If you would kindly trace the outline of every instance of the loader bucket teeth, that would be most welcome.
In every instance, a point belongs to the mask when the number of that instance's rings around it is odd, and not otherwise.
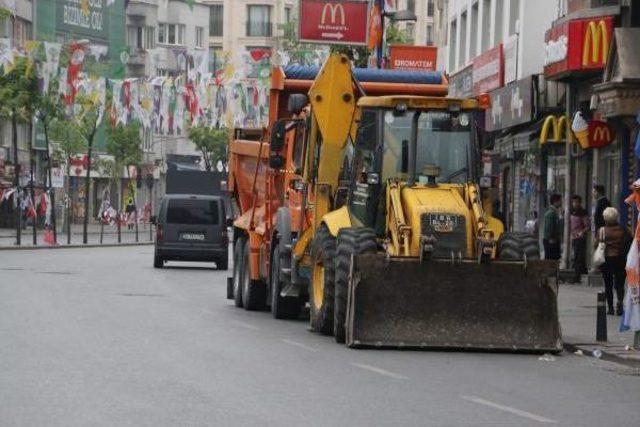
[[[387,258],[382,254],[362,254],[354,257],[353,275],[350,280],[348,297],[346,343],[350,347],[461,349],[497,351],[558,352],[562,347],[557,308],[557,285],[549,277],[555,274],[558,265],[553,261],[527,261],[526,266],[521,262],[496,261],[485,264],[470,261],[426,260],[421,263],[417,258]]]

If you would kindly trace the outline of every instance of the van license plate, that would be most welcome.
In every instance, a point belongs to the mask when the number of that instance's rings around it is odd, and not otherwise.
[[[202,233],[182,233],[180,236],[181,240],[198,241],[204,241],[206,236]]]

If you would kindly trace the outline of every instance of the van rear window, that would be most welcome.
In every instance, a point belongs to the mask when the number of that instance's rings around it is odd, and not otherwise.
[[[167,211],[167,223],[172,224],[207,225],[217,225],[219,222],[219,213],[218,202],[214,200],[180,199],[169,200]]]

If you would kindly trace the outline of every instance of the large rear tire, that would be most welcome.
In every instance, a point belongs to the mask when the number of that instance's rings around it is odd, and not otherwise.
[[[266,301],[266,287],[264,283],[260,281],[251,279],[250,260],[250,246],[249,241],[246,241],[244,246],[243,259],[242,284],[242,303],[245,309],[245,310],[254,311],[263,309]]]
[[[242,298],[242,278],[244,262],[244,248],[246,239],[244,237],[240,237],[234,241],[233,264],[233,298],[236,307],[243,307]]]
[[[374,230],[367,228],[346,228],[339,231],[337,242],[335,282],[334,323],[334,336],[337,343],[345,343],[346,331],[346,319],[349,281],[349,275],[351,267],[351,260],[352,256],[364,253],[375,253],[377,249],[377,244]]]
[[[164,264],[164,262],[163,258],[157,255],[154,255],[154,261],[153,266],[158,269],[161,268],[163,268]]]
[[[312,330],[327,335],[333,334],[334,298],[335,256],[335,239],[331,234],[327,226],[322,224],[319,228],[313,242],[312,251],[312,275],[309,292],[310,296],[310,325]]]
[[[498,259],[509,260],[538,260],[540,259],[540,250],[538,241],[535,236],[527,233],[519,232],[504,232],[498,242],[498,248],[497,255]]]
[[[297,297],[284,297],[280,295],[281,292],[288,283],[288,280],[282,280],[281,273],[281,257],[280,246],[276,243],[272,257],[270,277],[271,283],[271,310],[272,314],[275,319],[295,319],[299,317],[301,308],[300,299]]]

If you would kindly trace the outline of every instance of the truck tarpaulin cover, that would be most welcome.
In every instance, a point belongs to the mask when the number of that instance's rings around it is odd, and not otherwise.
[[[402,70],[384,70],[376,69],[354,68],[353,71],[355,77],[358,82],[402,83],[407,84],[415,84],[438,85],[444,83],[441,72],[426,72]],[[292,65],[284,68],[284,72],[287,79],[302,80],[314,80],[320,69],[319,67],[308,67],[296,65]]]

